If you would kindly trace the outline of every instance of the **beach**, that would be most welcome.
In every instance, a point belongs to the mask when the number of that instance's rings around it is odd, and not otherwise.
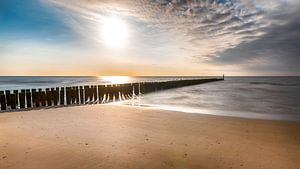
[[[187,113],[149,108],[114,105],[88,105],[14,112],[0,113],[0,168],[7,169],[21,168],[26,169],[82,169],[103,168],[164,169],[172,168],[189,169],[224,169],[236,168],[255,169],[296,169],[300,168],[299,156],[300,152],[300,122],[260,120]]]

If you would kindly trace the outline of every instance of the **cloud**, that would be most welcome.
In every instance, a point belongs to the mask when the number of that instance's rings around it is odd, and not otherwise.
[[[162,45],[158,43],[165,43],[169,45],[169,49],[173,49],[181,53],[185,57],[197,63],[208,63],[214,65],[222,64],[226,65],[243,64],[247,64],[248,68],[255,68],[254,64],[258,64],[271,61],[276,66],[269,68],[283,67],[290,64],[297,66],[299,49],[298,32],[299,25],[297,15],[299,4],[298,0],[125,0],[121,1],[113,0],[80,0],[76,1],[60,0],[49,0],[49,3],[63,10],[69,11],[70,15],[70,22],[73,27],[84,36],[93,37],[92,33],[90,35],[86,32],[94,32],[93,28],[101,22],[101,18],[111,14],[117,14],[129,18],[145,28],[144,37],[149,38],[153,38],[156,40],[148,40],[160,47]],[[152,34],[156,31],[165,34],[162,41],[157,40],[162,34]],[[261,64],[267,67],[269,64]]]
[[[271,16],[271,20],[279,22],[280,24],[275,25],[265,28],[265,34],[261,36],[257,39],[249,42],[245,42],[241,43],[233,48],[230,48],[224,51],[217,54],[217,57],[209,61],[209,63],[221,65],[238,65],[236,64],[244,65],[245,69],[254,70],[258,72],[263,71],[263,72],[270,71],[278,71],[285,72],[285,75],[299,75],[300,69],[300,28],[300,19],[299,15],[300,10],[299,5],[287,11],[282,11],[276,14]]]

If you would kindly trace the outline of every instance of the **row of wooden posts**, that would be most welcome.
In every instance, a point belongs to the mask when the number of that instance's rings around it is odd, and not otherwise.
[[[123,100],[129,99],[137,95],[142,94],[146,94],[152,92],[174,88],[204,83],[222,80],[217,78],[210,79],[200,79],[182,80],[178,80],[162,82],[147,82],[139,83],[117,84],[100,85],[82,86],[65,87],[47,88],[44,90],[40,88],[38,90],[34,89],[10,90],[0,91],[0,110],[22,109],[31,108],[54,106],[70,105],[75,104],[100,104],[114,101]]]

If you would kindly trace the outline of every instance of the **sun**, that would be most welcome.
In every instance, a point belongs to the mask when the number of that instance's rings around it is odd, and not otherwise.
[[[115,84],[119,84],[126,83],[130,82],[130,77],[128,76],[101,76],[101,79],[107,82]]]
[[[128,31],[127,26],[124,21],[117,17],[106,17],[108,18],[104,18],[102,25],[102,37],[106,45],[113,48],[121,48],[125,46],[128,36]]]

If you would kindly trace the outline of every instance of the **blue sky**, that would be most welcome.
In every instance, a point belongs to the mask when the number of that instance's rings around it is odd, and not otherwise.
[[[159,0],[133,0],[113,1],[95,0],[91,1],[83,0],[70,1],[64,0],[1,0],[0,7],[0,75],[219,75],[224,73],[230,75],[300,75],[299,44],[299,19],[298,15],[300,4],[295,0],[213,0],[209,1]],[[106,28],[109,30],[103,33]]]
[[[65,41],[72,40],[73,36],[71,31],[67,25],[65,25],[64,21],[60,19],[60,17],[55,9],[51,7],[47,6],[39,0],[28,0],[24,1],[18,0],[5,0],[0,2],[1,9],[0,12],[0,34],[4,39],[11,40],[31,40],[42,41],[46,39],[55,39],[59,41]]]

